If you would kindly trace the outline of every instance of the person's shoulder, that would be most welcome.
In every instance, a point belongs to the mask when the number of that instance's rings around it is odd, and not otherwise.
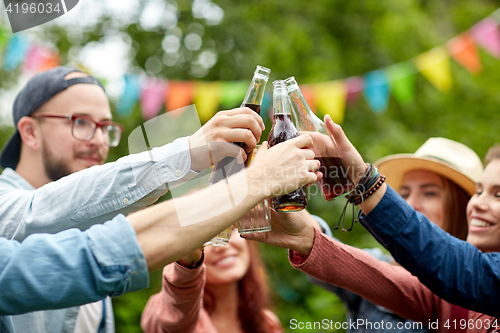
[[[267,320],[271,323],[272,327],[272,333],[282,333],[283,331],[283,329],[281,323],[279,319],[273,311],[266,309],[264,311],[264,315],[265,315]]]

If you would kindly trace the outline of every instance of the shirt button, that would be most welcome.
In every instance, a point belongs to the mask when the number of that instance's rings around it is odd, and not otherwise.
[[[123,204],[127,205],[129,202],[128,198],[124,198],[123,200]]]
[[[177,170],[176,169],[175,174],[177,177],[181,176],[182,173],[181,170]]]

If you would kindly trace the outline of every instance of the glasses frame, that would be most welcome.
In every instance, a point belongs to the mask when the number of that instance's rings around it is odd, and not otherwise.
[[[77,140],[86,142],[91,140],[95,135],[96,130],[99,128],[104,129],[102,128],[110,125],[117,126],[120,130],[120,138],[116,145],[112,145],[108,144],[109,147],[117,147],[121,139],[121,135],[123,134],[124,128],[121,124],[111,121],[105,121],[99,122],[92,119],[91,117],[83,115],[76,115],[72,114],[68,115],[62,115],[40,114],[33,114],[28,117],[37,118],[49,118],[66,119],[71,122],[71,133],[73,137]],[[74,135],[74,121],[77,119],[83,119],[91,122],[95,124],[95,127],[91,135],[89,135],[86,139],[82,139],[78,138]]]

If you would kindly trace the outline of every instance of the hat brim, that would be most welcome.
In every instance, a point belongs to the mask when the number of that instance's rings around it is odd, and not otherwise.
[[[4,168],[10,167],[8,168],[16,169],[17,165],[19,161],[21,148],[21,138],[19,133],[16,129],[16,131],[6,144],[3,149],[0,156],[0,165]]]
[[[475,191],[475,182],[450,165],[438,159],[430,157],[416,157],[412,154],[396,154],[381,159],[374,163],[380,173],[386,176],[386,182],[393,188],[398,191],[401,185],[404,175],[408,172],[416,170],[424,170],[436,173],[448,179],[460,187],[470,196],[474,195]]]

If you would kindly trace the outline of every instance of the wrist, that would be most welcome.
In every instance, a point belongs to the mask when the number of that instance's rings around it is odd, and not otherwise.
[[[177,263],[182,266],[189,269],[195,269],[199,267],[203,261],[204,257],[204,253],[203,248],[197,250],[190,255],[179,260]]]
[[[307,225],[307,226],[304,230],[304,234],[300,237],[295,238],[297,239],[296,245],[292,248],[290,249],[296,252],[305,257],[309,256],[310,253],[312,249],[314,242],[315,234],[314,227],[311,225]]]

